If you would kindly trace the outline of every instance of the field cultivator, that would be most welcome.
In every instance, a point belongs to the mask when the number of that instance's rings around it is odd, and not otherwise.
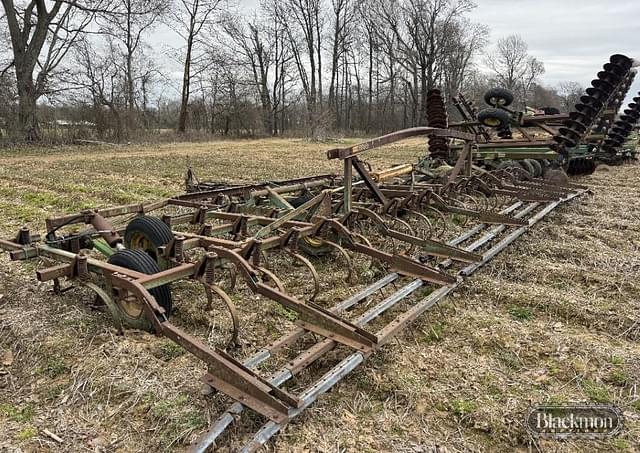
[[[13,260],[40,259],[53,264],[36,272],[38,280],[53,282],[54,290],[61,294],[63,279],[92,290],[110,312],[116,325],[148,330],[167,337],[205,363],[204,384],[235,400],[191,448],[201,452],[231,435],[225,430],[232,424],[243,423],[242,413],[262,416],[263,426],[245,441],[243,451],[255,451],[317,399],[425,312],[432,309],[481,267],[559,205],[585,193],[588,188],[576,184],[545,181],[514,167],[487,172],[472,164],[475,135],[452,130],[425,127],[403,130],[351,147],[329,150],[326,156],[343,162],[343,174],[230,186],[197,182],[191,171],[189,182],[192,189],[206,189],[148,203],[93,210],[49,219],[42,237],[22,228],[14,239],[0,241]],[[359,158],[368,150],[415,136],[459,140],[463,151],[446,174],[436,174],[412,163],[375,171]],[[186,281],[200,286],[209,310],[214,301],[223,301],[231,321],[227,338],[215,341],[188,333],[172,320],[174,288],[183,288]],[[250,354],[243,353],[238,303],[262,314],[261,307],[278,305],[289,320],[298,324]],[[337,300],[323,297],[326,281],[342,266],[346,295]],[[306,285],[292,286],[286,277],[301,270],[307,274]]]
[[[451,124],[457,128],[474,133],[478,136],[477,149],[474,154],[474,160],[487,168],[521,167],[537,178],[549,167],[562,168],[570,175],[592,174],[598,162],[613,164],[620,163],[634,156],[624,146],[640,117],[639,97],[635,98],[621,116],[616,117],[637,73],[638,62],[623,55],[612,55],[571,112],[562,115],[557,109],[549,108],[543,109],[544,114],[527,114],[509,108],[514,100],[513,94],[507,90],[496,88],[485,93],[485,100],[492,108],[479,111],[461,94],[452,100],[463,119],[462,123]]]

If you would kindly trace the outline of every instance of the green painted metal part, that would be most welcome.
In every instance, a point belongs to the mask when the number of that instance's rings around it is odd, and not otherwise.
[[[104,239],[100,238],[93,240],[93,245],[95,249],[106,257],[111,257],[115,252],[107,243]]]
[[[481,160],[510,160],[533,159],[544,159],[552,161],[558,159],[559,155],[554,151],[549,148],[531,147],[530,148],[524,147],[510,147],[506,148],[484,148],[473,152],[474,159]]]
[[[497,148],[485,148],[474,151],[473,155],[475,160],[483,160],[487,161],[496,160],[511,160],[534,159],[545,159],[549,161],[556,161],[560,155],[550,148],[546,147],[507,147]],[[594,155],[587,145],[581,145],[575,148],[569,149],[569,159],[586,157]]]

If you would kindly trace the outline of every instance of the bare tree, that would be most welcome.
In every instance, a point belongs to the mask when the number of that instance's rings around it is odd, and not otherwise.
[[[505,88],[519,93],[521,97],[522,101],[526,103],[527,96],[532,86],[536,81],[545,71],[543,63],[528,53],[528,44],[518,35],[511,35],[498,40],[495,51],[487,55],[486,62],[489,67],[493,72],[498,83]]]
[[[167,0],[116,0],[110,13],[98,15],[98,21],[100,25],[100,33],[112,37],[112,43],[124,58],[124,67],[126,82],[126,99],[128,115],[128,127],[135,125],[134,111],[136,107],[136,91],[135,86],[137,77],[143,79],[148,70],[143,70],[141,74],[136,74],[135,61],[144,44],[144,34],[152,29],[167,11],[168,5]],[[139,60],[143,60],[142,55]]]
[[[107,108],[112,120],[113,128],[113,134],[116,140],[121,140],[123,136],[123,113],[127,105],[127,86],[126,77],[120,65],[117,47],[110,41],[106,41],[104,49],[99,49],[91,44],[87,39],[83,39],[75,48],[75,57],[78,69],[74,78],[78,87],[86,89],[90,96],[96,122],[97,131],[99,136],[104,135],[108,125],[102,108]]]
[[[299,77],[306,98],[307,118],[311,136],[315,138],[318,129],[319,115],[322,109],[322,62],[321,58],[323,21],[321,15],[321,0],[284,0],[278,3],[274,2],[272,6],[278,9],[276,14],[279,19],[288,38]]]
[[[585,88],[579,83],[574,81],[568,81],[566,82],[561,82],[558,86],[557,92],[561,99],[562,107],[565,112],[569,112],[573,110],[576,104],[580,103],[580,97],[584,95]]]
[[[30,0],[25,3],[17,4],[12,0],[2,0],[12,46],[13,58],[11,62],[15,75],[18,98],[18,129],[23,138],[30,141],[41,139],[36,109],[38,98],[52,91],[51,82],[57,70],[74,43],[92,21],[97,11],[108,11],[108,0],[97,0],[85,3],[74,0],[56,0],[48,2],[41,0]]]
[[[473,58],[482,50],[486,43],[489,31],[487,27],[483,25],[471,23],[468,19],[464,18],[450,24],[448,30],[443,30],[443,33],[446,38],[444,51],[445,67],[442,78],[443,80],[442,84],[448,96],[452,96],[457,95],[466,83],[466,77],[472,72],[473,62]]]
[[[270,36],[272,41],[273,77],[270,85],[274,133],[283,133],[287,127],[287,101],[291,93],[295,79],[295,72],[293,67],[294,55],[285,24],[284,13],[278,6],[279,0],[264,1],[260,9],[268,21],[266,28],[267,36]]]
[[[96,121],[105,132],[112,128],[116,137],[124,137],[132,126],[169,127],[178,116],[177,131],[183,132],[189,127],[212,133],[237,134],[298,132],[317,138],[326,126],[336,130],[377,132],[424,123],[428,89],[439,87],[451,94],[476,83],[474,58],[486,43],[486,28],[468,21],[465,16],[475,5],[469,0],[262,0],[260,9],[253,15],[229,14],[223,0],[178,0],[164,16],[166,0],[49,0],[47,8],[59,2],[92,1],[90,10],[75,3],[71,11],[79,15],[68,24],[82,24],[81,17],[96,18],[97,24],[82,42],[75,60],[80,74],[78,81],[85,97],[76,98],[84,107],[70,114],[80,118],[92,106]],[[183,71],[179,100],[159,88],[161,78],[144,37],[161,19],[184,39],[184,47],[176,52]],[[54,76],[69,67],[58,57],[59,66],[45,77],[46,87],[37,96],[48,96],[65,88]],[[519,81],[523,90],[538,93],[535,81],[540,72],[534,60]],[[0,67],[5,77],[15,75],[17,68],[12,59]],[[45,63],[52,41],[48,37],[41,48],[40,62]],[[33,1],[33,19],[42,0],[1,0],[5,3]],[[157,111],[148,105],[153,96],[160,96]],[[19,28],[23,26],[26,11],[24,6],[19,11]],[[30,32],[33,40],[36,21],[31,19]],[[56,17],[61,17],[67,3],[62,3]],[[34,74],[33,86],[36,91],[38,79]],[[66,25],[59,34],[72,29]]]
[[[397,41],[397,49],[398,61],[407,75],[405,82],[411,93],[414,101],[414,112],[419,102],[419,117],[412,122],[423,124],[426,120],[427,92],[433,88],[442,80],[446,67],[445,55],[449,41],[449,34],[454,31],[461,17],[476,6],[469,0],[407,0],[397,3],[386,0],[374,0],[375,13],[381,22],[376,30],[389,29]],[[390,39],[384,33],[378,33],[381,39]]]
[[[194,62],[194,51],[195,47],[198,43],[198,39],[205,26],[212,23],[214,14],[218,9],[223,0],[179,0],[174,11],[172,11],[170,24],[178,34],[185,42],[185,49],[180,109],[177,131],[183,134],[186,130],[192,73],[192,66]]]
[[[251,74],[253,84],[256,90],[262,111],[263,126],[266,133],[270,134],[274,133],[272,102],[269,80],[269,74],[274,56],[272,40],[267,37],[268,33],[265,29],[266,25],[255,17],[251,20],[244,21],[240,18],[236,18],[229,16],[223,23],[224,30],[231,39],[243,64],[247,66]]]
[[[333,108],[337,126],[340,127],[341,117],[340,107],[338,101],[337,91],[340,85],[341,72],[343,86],[347,81],[349,73],[347,69],[349,62],[347,56],[348,52],[353,48],[353,44],[357,12],[354,0],[332,0],[332,24],[333,30],[332,34],[331,57],[331,71],[330,84],[328,98],[328,105]]]

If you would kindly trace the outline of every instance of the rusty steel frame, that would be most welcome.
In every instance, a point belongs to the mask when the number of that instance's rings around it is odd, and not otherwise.
[[[541,208],[540,203],[534,202],[524,206],[522,202],[517,202],[501,212],[506,215],[519,209],[514,218],[521,219],[533,212],[523,225],[508,234],[484,253],[481,261],[467,266],[458,271],[456,282],[436,290],[414,305],[410,310],[383,327],[377,334],[380,344],[386,344],[405,327],[442,300],[465,281],[471,275],[528,230],[547,214],[561,204],[587,192],[583,189],[578,189],[562,199],[552,202]],[[287,423],[316,401],[319,396],[327,391],[345,377],[366,359],[368,353],[356,352],[349,355],[328,371],[301,395],[303,406],[292,411],[291,416],[284,422],[269,421],[258,430],[253,437],[241,450],[248,452],[255,451],[261,447]],[[271,379],[271,384],[281,386],[337,346],[335,342],[328,340],[323,340],[303,351],[284,368],[274,373]],[[191,447],[190,452],[204,452],[214,443],[231,424],[237,421],[244,408],[242,404],[236,402],[231,405]],[[354,322],[357,325],[365,326],[422,286],[421,280],[414,280],[396,291],[378,304],[370,308]],[[290,345],[304,336],[304,331],[296,330],[284,336],[245,361],[245,365],[253,369],[263,364],[280,350],[283,344]],[[398,281],[398,274],[389,274],[332,309],[338,313],[350,309],[375,293]],[[469,253],[497,239],[499,235],[507,230],[508,225],[496,225],[488,232],[465,248]],[[490,225],[479,224],[447,244],[455,246],[468,241]],[[455,264],[450,259],[441,262],[439,267],[446,269]]]
[[[375,349],[377,337],[358,327],[311,303],[303,303],[281,291],[262,283],[258,274],[261,251],[292,244],[295,252],[298,239],[307,235],[318,235],[325,226],[341,238],[347,248],[391,264],[396,272],[443,285],[454,283],[455,279],[436,269],[403,256],[389,254],[353,240],[353,236],[345,226],[333,219],[319,218],[313,223],[292,220],[294,215],[288,214],[278,219],[234,213],[211,212],[206,205],[202,205],[188,217],[194,223],[203,223],[210,217],[231,222],[215,227],[216,232],[238,232],[246,229],[249,224],[261,225],[268,233],[279,228],[289,228],[285,233],[264,238],[241,241],[214,238],[204,234],[192,234],[174,231],[174,240],[164,249],[165,257],[174,263],[174,267],[152,275],[147,275],[87,257],[81,252],[77,253],[33,242],[27,231],[25,243],[2,241],[0,246],[9,250],[12,259],[22,260],[36,257],[45,257],[63,263],[37,272],[38,279],[42,281],[57,280],[64,277],[84,280],[102,278],[107,288],[117,290],[138,300],[157,334],[167,336],[206,363],[209,371],[203,378],[205,382],[274,421],[282,421],[289,411],[300,406],[301,401],[275,388],[222,351],[213,349],[179,329],[168,320],[165,311],[148,291],[153,288],[187,277],[210,285],[206,278],[208,268],[214,268],[222,260],[233,263],[239,270],[252,290],[296,312],[301,326],[306,330],[367,353]],[[147,204],[135,204],[94,211],[88,211],[47,220],[47,236],[58,229],[78,223],[89,224],[113,247],[118,243],[118,232],[111,228],[107,218],[129,214],[147,214],[175,203],[170,198]],[[197,262],[184,262],[184,252],[197,247],[206,248],[207,254]],[[321,202],[320,196],[317,203],[309,202],[291,212],[296,214]],[[164,217],[168,224],[175,223],[175,218]],[[464,261],[471,262],[480,258],[476,256]],[[401,233],[396,233],[406,239],[412,240]]]
[[[47,219],[44,239],[23,228],[13,240],[0,240],[0,249],[6,249],[13,260],[43,257],[59,263],[36,272],[39,281],[54,281],[54,289],[62,277],[74,280],[98,293],[113,314],[114,300],[130,298],[137,300],[156,334],[166,336],[204,362],[208,369],[201,381],[237,401],[198,445],[209,445],[245,406],[270,420],[247,447],[248,452],[255,450],[335,383],[455,288],[556,206],[586,192],[587,188],[573,184],[554,184],[537,180],[517,171],[475,174],[471,159],[475,135],[456,131],[423,127],[399,131],[355,146],[327,151],[328,158],[344,160],[344,174],[341,179],[333,175],[219,188],[143,203],[93,210]],[[215,293],[224,300],[232,312],[234,327],[238,322],[231,300],[215,283],[216,270],[232,264],[252,291],[297,313],[297,328],[242,364],[224,350],[210,346],[174,325],[149,290],[188,278],[204,285],[209,302]],[[168,269],[149,275],[89,257],[82,249],[79,235],[53,240],[57,231],[77,224],[92,225],[81,234],[93,238],[103,238],[114,250],[121,246],[122,229],[113,228],[108,219],[130,215],[147,215],[169,207],[192,209],[186,213],[162,216],[162,220],[172,229],[173,240],[159,249],[162,258],[172,265]],[[298,253],[300,240],[316,237],[340,251],[350,264],[348,250],[388,265],[392,273],[329,310],[311,302],[318,293],[318,275],[310,261]],[[427,135],[463,140],[463,151],[445,185],[414,182],[414,166],[402,166],[380,172],[370,172],[359,158],[363,152],[410,137]],[[482,222],[447,244],[390,227],[381,216],[424,207],[470,217]],[[263,251],[283,250],[310,270],[315,280],[314,294],[306,303],[288,294],[276,275],[261,265]],[[291,394],[280,385],[338,346],[355,351],[301,396]],[[349,226],[360,219],[375,227],[381,236],[419,247],[429,256],[442,259],[436,267],[403,254],[375,249],[366,238],[351,231]],[[254,369],[276,353],[306,336],[308,332],[324,338],[304,351],[273,379],[265,379]],[[463,205],[450,204],[447,197],[453,194],[487,194],[520,200],[500,212],[471,210]],[[427,285],[436,286],[429,296],[394,317],[374,335],[364,327]],[[351,322],[341,315],[373,294],[408,277],[412,280]],[[313,197],[295,208],[282,195],[314,189]],[[486,252],[477,252],[512,227],[517,228]],[[459,246],[491,225],[495,225],[482,238],[463,248]],[[198,227],[197,234],[176,230],[172,227],[187,223]],[[242,199],[222,209],[220,197]],[[186,253],[197,248],[205,254],[191,261]],[[272,204],[265,207],[255,202],[266,196]],[[445,271],[463,265],[453,276]],[[93,282],[102,281],[106,291]],[[257,233],[249,234],[249,228],[258,228]],[[533,217],[524,217],[541,208]]]

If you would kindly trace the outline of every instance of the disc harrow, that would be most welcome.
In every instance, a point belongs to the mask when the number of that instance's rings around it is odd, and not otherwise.
[[[633,98],[633,102],[628,105],[628,106],[608,131],[606,136],[603,141],[601,148],[602,153],[599,157],[604,161],[610,163],[615,163],[625,158],[625,156],[618,156],[619,151],[629,138],[633,130],[640,120],[640,96]]]
[[[427,94],[427,123],[429,127],[443,129],[448,128],[448,118],[442,93],[439,89],[432,89]],[[439,158],[446,161],[450,159],[450,152],[448,140],[446,137],[437,136],[429,137],[428,143],[430,155],[434,158]]]
[[[395,132],[354,146],[329,150],[326,157],[343,162],[343,174],[246,184],[199,183],[191,170],[187,186],[198,191],[149,202],[81,212],[48,219],[44,235],[33,234],[25,226],[11,240],[0,240],[0,245],[15,260],[39,259],[51,264],[36,271],[38,281],[51,282],[59,295],[64,280],[93,291],[112,316],[117,327],[145,329],[167,337],[202,361],[205,369],[201,379],[207,390],[214,389],[234,401],[190,449],[201,452],[228,439],[230,425],[243,424],[243,414],[261,417],[261,429],[243,440],[242,451],[256,451],[293,419],[420,316],[434,307],[481,267],[559,205],[587,192],[585,186],[537,179],[524,169],[509,168],[486,172],[471,163],[475,135],[447,129],[424,127]],[[411,163],[374,171],[360,157],[369,150],[415,136],[461,141],[462,150],[449,173],[436,175]],[[171,290],[190,282],[200,287],[207,304],[205,311],[218,301],[227,309],[231,327],[226,339],[215,342],[186,332],[172,321],[174,299]],[[243,354],[241,320],[238,303],[260,312],[275,304],[295,325],[251,354]],[[323,295],[326,284],[341,267],[347,295],[333,305]],[[293,285],[286,277],[295,272],[307,275],[304,285]],[[290,384],[295,379],[298,387],[307,381],[306,389],[297,392]],[[197,304],[192,293],[182,303]]]
[[[519,112],[509,107],[515,99],[509,90],[495,88],[486,92],[484,98],[490,107],[479,112],[461,94],[452,99],[463,120],[450,126],[475,134],[478,138],[474,159],[477,165],[489,169],[522,168],[533,177],[562,178],[566,179],[566,175],[587,175],[594,172],[598,162],[614,163],[623,161],[636,153],[624,148],[637,119],[637,107],[635,102],[615,121],[616,115],[629,91],[637,72],[638,62],[624,55],[612,55],[571,112],[563,113],[554,108],[528,109]],[[452,149],[454,155],[460,147]]]
[[[568,154],[567,148],[574,148],[585,139],[592,129],[596,126],[607,109],[620,104],[624,99],[635,77],[636,70],[631,68],[635,65],[633,60],[623,55],[616,54],[610,57],[610,61],[603,66],[603,71],[599,72],[596,79],[591,82],[591,87],[586,89],[586,94],[580,98],[581,102],[575,106],[575,110],[569,114],[570,118],[564,121],[564,125],[553,138],[556,143],[552,149],[565,156]]]

